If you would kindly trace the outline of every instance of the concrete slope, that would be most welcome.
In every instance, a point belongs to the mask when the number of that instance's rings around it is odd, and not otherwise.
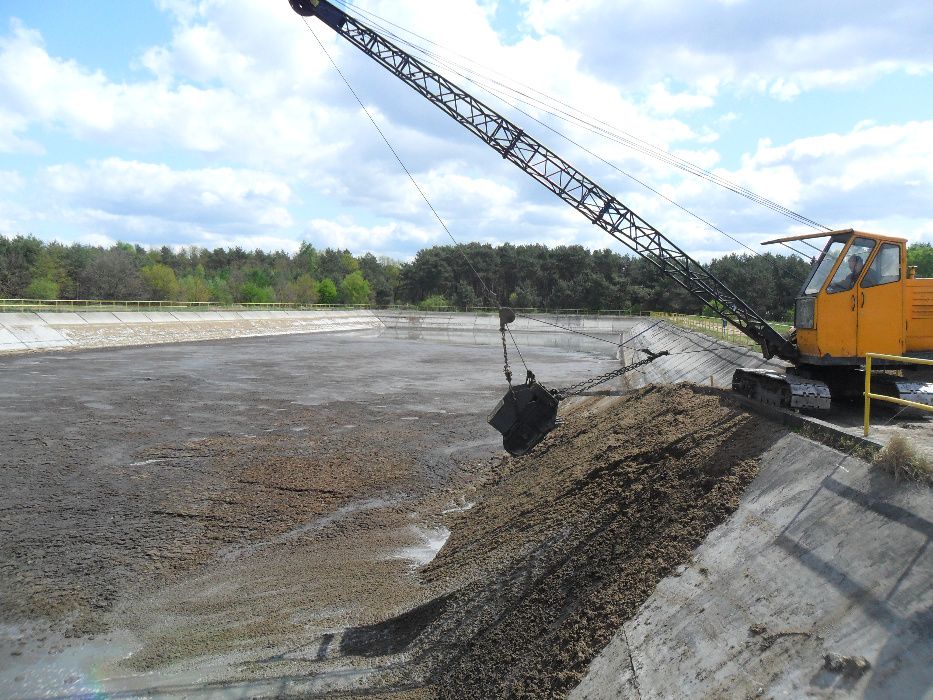
[[[698,547],[691,565],[662,581],[634,618],[628,621],[591,665],[585,678],[569,697],[578,700],[600,700],[612,698],[795,697],[933,698],[933,554],[929,547],[933,531],[933,493],[925,487],[897,482],[863,462],[791,433],[763,455],[760,472],[743,497],[738,511]],[[866,658],[872,667],[864,672],[834,672],[823,666],[826,654]]]
[[[724,387],[731,387],[732,374],[737,367],[751,368],[770,367],[783,369],[786,365],[776,360],[765,360],[759,350],[740,347],[705,335],[684,329],[665,321],[647,318],[623,333],[624,357],[625,362],[633,362],[644,358],[644,354],[637,351],[647,348],[655,352],[667,350],[672,354],[668,357],[662,357],[637,372],[627,376],[622,388],[635,388],[649,384],[687,382]]]
[[[382,324],[371,311],[322,310],[318,311],[246,311],[212,312],[165,311],[157,312],[72,312],[50,313],[0,313],[0,354],[5,353],[73,347],[82,348],[138,345],[285,334],[382,329]]]

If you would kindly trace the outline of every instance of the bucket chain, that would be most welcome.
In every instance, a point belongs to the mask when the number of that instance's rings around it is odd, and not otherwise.
[[[571,386],[556,390],[556,395],[562,400],[579,394],[600,384],[604,383],[650,363],[659,357],[669,355],[669,351],[664,351],[656,353],[646,350],[641,350],[649,355],[647,358],[634,363],[580,382]]]
[[[512,372],[510,367],[507,346],[505,325],[501,325],[500,330],[502,342],[504,361],[503,369],[505,377],[510,388],[512,387]]]

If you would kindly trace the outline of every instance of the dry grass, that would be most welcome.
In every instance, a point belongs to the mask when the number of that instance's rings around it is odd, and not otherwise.
[[[895,435],[890,440],[884,449],[877,453],[873,461],[874,465],[892,474],[896,479],[905,478],[933,485],[933,461],[928,457],[919,453],[903,436]]]

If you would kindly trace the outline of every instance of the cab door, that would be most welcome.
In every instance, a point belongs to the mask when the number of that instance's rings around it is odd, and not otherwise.
[[[858,319],[856,293],[854,289],[824,292],[819,295],[817,307],[817,343],[819,355],[823,357],[831,356],[840,358],[855,356],[857,351],[857,325]]]
[[[831,278],[820,293],[817,300],[817,343],[820,356],[824,358],[855,358],[858,352],[858,297],[859,291],[858,280],[865,272],[866,264],[876,247],[876,241],[859,235],[851,240],[838,261]]]
[[[869,352],[902,355],[905,349],[905,329],[903,289],[904,253],[901,243],[882,243],[859,281],[857,292],[858,325],[857,352],[860,357]]]

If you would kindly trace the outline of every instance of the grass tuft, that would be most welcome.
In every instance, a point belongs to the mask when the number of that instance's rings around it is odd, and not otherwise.
[[[933,485],[933,462],[930,458],[919,453],[903,436],[896,435],[891,438],[886,447],[876,454],[873,461],[874,465],[890,473],[897,479],[906,478],[924,483]]]

